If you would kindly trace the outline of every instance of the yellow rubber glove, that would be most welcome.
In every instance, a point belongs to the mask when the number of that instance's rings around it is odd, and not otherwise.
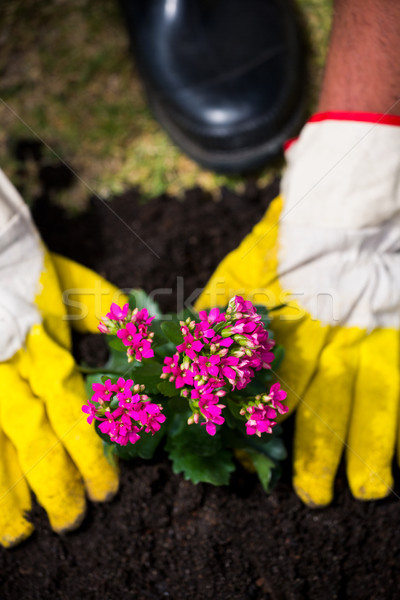
[[[275,199],[263,219],[237,249],[224,259],[205,288],[196,306],[198,310],[212,306],[223,306],[235,293],[269,308],[285,303],[285,307],[273,313],[272,329],[278,342],[285,347],[285,358],[277,376],[288,395],[288,403],[292,412],[297,406],[294,448],[294,487],[300,498],[310,506],[324,506],[332,500],[335,475],[345,446],[349,485],[354,496],[364,500],[382,498],[388,494],[393,484],[391,465],[397,437],[399,398],[400,238],[400,198],[398,177],[399,169],[400,128],[390,124],[373,127],[364,121],[356,122],[319,117],[305,127],[301,136],[288,152],[288,167],[283,184],[284,198]]]
[[[105,459],[100,438],[87,426],[81,408],[86,401],[84,382],[76,367],[71,351],[70,323],[79,330],[97,332],[97,324],[112,302],[127,300],[115,287],[91,271],[60,257],[51,257],[43,246],[27,207],[4,173],[0,171],[0,542],[3,546],[10,547],[29,536],[34,528],[25,515],[31,507],[30,487],[47,513],[53,530],[60,532],[76,528],[84,517],[86,504],[85,490],[91,500],[105,501],[114,495],[118,488],[118,472]]]
[[[126,301],[125,297],[111,284],[90,270],[64,258],[44,252],[44,268],[40,279],[41,291],[35,300],[43,321],[33,326],[26,339],[25,347],[19,350],[11,359],[0,364],[0,508],[0,542],[8,548],[30,535],[33,527],[24,514],[32,507],[28,486],[34,491],[39,503],[46,509],[53,530],[60,532],[76,528],[84,518],[86,508],[85,489],[90,499],[96,501],[106,501],[114,495],[118,488],[118,472],[105,459],[101,440],[92,428],[88,428],[81,408],[86,399],[84,383],[71,354],[70,321],[81,331],[97,332],[98,321],[113,301]],[[66,289],[72,306],[68,316],[63,302],[62,294]]]

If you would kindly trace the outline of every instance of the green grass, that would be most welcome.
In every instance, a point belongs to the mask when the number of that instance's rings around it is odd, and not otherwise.
[[[39,0],[14,0],[1,7],[0,92],[0,116],[2,124],[0,136],[0,157],[3,168],[13,181],[18,181],[18,165],[11,150],[19,138],[39,139],[49,146],[42,159],[42,163],[56,163],[59,156],[76,171],[81,179],[60,200],[74,209],[83,206],[92,191],[106,197],[132,186],[138,186],[146,198],[165,192],[179,196],[186,189],[199,185],[216,194],[221,185],[240,189],[245,183],[244,178],[219,176],[206,171],[181,154],[154,121],[147,107],[128,49],[127,36],[119,14],[117,2],[108,0],[76,0],[43,2]],[[332,10],[329,0],[299,0],[298,5],[307,24],[311,47],[312,97],[315,101],[325,57]],[[30,185],[25,187],[28,198],[37,190],[37,165],[33,162],[28,166]],[[258,183],[263,186],[278,171],[275,166],[266,169],[258,175]]]

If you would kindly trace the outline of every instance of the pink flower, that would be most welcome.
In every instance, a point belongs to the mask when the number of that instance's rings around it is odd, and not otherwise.
[[[93,383],[92,388],[95,393],[92,397],[92,402],[107,401],[111,398],[112,394],[117,390],[116,386],[111,381],[111,379],[106,379],[104,384],[100,383]]]
[[[144,391],[144,386],[134,384],[132,379],[126,380],[120,376],[115,384],[109,379],[103,384],[93,383],[95,394],[92,396],[100,401],[95,404],[90,402],[82,407],[82,411],[89,415],[88,422],[92,423],[94,418],[100,421],[99,428],[101,432],[109,436],[111,441],[121,445],[138,441],[141,431],[154,433],[159,430],[166,418],[162,411],[162,406],[151,402],[148,396],[139,392]],[[112,405],[115,410],[110,410]]]
[[[186,385],[192,386],[194,382],[195,371],[194,371],[190,369],[186,369],[182,368],[177,376],[175,381],[175,385],[177,389],[181,389],[182,388]],[[194,369],[196,365],[193,365],[192,368]]]
[[[246,301],[240,296],[236,296],[229,302],[229,306],[234,306],[234,313],[237,318],[247,317],[247,318],[256,322],[261,322],[261,316],[257,312],[254,306],[250,301]]]
[[[250,404],[246,408],[241,410],[241,414],[247,416],[246,429],[247,434],[251,435],[255,434],[259,436],[264,432],[271,433],[273,427],[276,423],[275,419],[277,409],[280,414],[288,413],[288,407],[282,404],[282,400],[286,398],[287,393],[280,389],[280,384],[276,383],[271,386],[269,394],[260,395],[255,397],[255,403]]]
[[[154,357],[154,352],[151,347],[151,341],[142,339],[136,342],[136,343],[127,349],[128,356],[134,357],[137,361],[141,361],[143,357],[144,358],[150,358]]]
[[[211,355],[209,356],[199,356],[199,362],[200,374],[207,377],[209,374],[213,377],[218,377],[220,369],[218,365],[221,361],[221,357],[218,355]]]
[[[204,344],[198,340],[197,340],[189,333],[184,339],[183,343],[177,346],[178,352],[184,352],[187,356],[193,360],[197,358],[196,353],[200,352],[204,346]]]
[[[166,416],[161,413],[161,407],[156,404],[149,403],[145,405],[146,419],[143,419],[142,422],[145,427],[145,433],[151,432],[153,434],[157,432],[160,428],[162,423],[166,420]]]
[[[271,398],[270,403],[273,408],[277,409],[280,414],[284,414],[288,412],[289,408],[288,406],[282,404],[282,401],[286,399],[287,395],[285,391],[280,389],[280,383],[276,383],[271,386],[269,396]]]
[[[112,302],[110,309],[110,311],[106,316],[109,320],[124,321],[127,316],[129,309],[129,305],[127,302],[121,309],[117,304],[113,303]]]
[[[100,321],[98,326],[98,330],[102,333],[105,334],[111,333],[110,332],[108,328],[105,324]]]
[[[135,309],[132,314],[132,321],[142,326],[146,326],[146,327],[150,326],[155,317],[150,317],[147,309],[145,308],[142,309],[136,313]]]
[[[277,423],[271,419],[274,419],[276,415],[276,411],[267,405],[264,405],[257,408],[253,406],[247,409],[250,415],[246,423],[246,432],[249,436],[255,434],[260,437],[262,433],[272,433],[272,427]]]
[[[122,328],[117,331],[117,335],[122,341],[125,346],[132,346],[139,342],[142,338],[142,334],[138,333],[136,325],[132,323],[127,323],[125,328]]]
[[[139,361],[143,358],[150,358],[154,356],[154,352],[151,348],[151,341],[144,338],[142,333],[138,331],[137,326],[133,323],[127,323],[125,328],[122,328],[117,331],[117,335],[122,341],[124,345],[128,347],[127,353],[129,358],[132,357]]]
[[[93,420],[96,416],[96,408],[92,403],[88,402],[88,404],[82,406],[82,411],[87,414],[89,415],[87,419],[87,421],[90,425],[93,421]]]
[[[105,413],[105,418],[101,424],[100,422],[99,428],[102,433],[108,434],[110,437],[117,434],[118,430],[118,425],[116,421],[114,419],[114,414],[108,409]]]
[[[211,325],[213,325],[217,323],[222,322],[226,320],[225,314],[221,312],[220,312],[218,308],[213,308],[209,311],[208,315],[205,310],[199,312],[199,317],[201,321],[201,322],[205,322]]]
[[[125,378],[119,377],[116,384],[115,384],[117,396],[118,400],[124,400],[130,397],[132,397],[132,391],[131,389],[134,383],[132,379],[126,380],[125,382]]]
[[[240,297],[234,297],[229,303],[227,311],[223,313],[217,308],[199,313],[200,324],[190,319],[180,323],[183,342],[176,347],[176,352],[172,357],[165,357],[161,378],[174,382],[182,397],[190,399],[192,414],[189,418],[189,423],[197,423],[202,416],[207,432],[214,436],[217,426],[225,422],[222,413],[223,405],[217,400],[230,391],[244,389],[255,375],[255,371],[270,367],[275,355],[270,351],[274,344],[253,304]],[[281,401],[284,397],[278,388],[272,387],[270,395],[249,404],[248,421],[247,427],[249,432],[259,434],[272,428],[276,411],[287,411]]]

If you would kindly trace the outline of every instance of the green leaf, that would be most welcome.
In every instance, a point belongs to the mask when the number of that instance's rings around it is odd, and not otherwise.
[[[240,411],[241,409],[239,404],[233,399],[229,396],[225,396],[223,400],[224,402],[227,406],[229,410],[231,415],[233,416],[235,420],[240,421],[244,421],[246,420],[245,416],[240,415]],[[227,412],[225,416],[227,416],[228,413]]]
[[[267,392],[269,388],[267,381],[272,381],[272,375],[268,373],[267,377],[257,377],[257,373],[253,380],[243,389],[236,391],[240,396],[246,398],[260,394],[263,394]]]
[[[269,309],[269,312],[274,312],[282,309],[288,306],[288,304],[286,303],[282,303],[280,304],[275,306]]]
[[[192,425],[175,435],[169,437],[166,445],[166,449],[173,464],[173,471],[177,474],[182,472],[185,478],[196,484],[200,482],[210,483],[214,485],[225,485],[229,483],[230,474],[235,468],[231,453],[227,450],[222,448],[221,438],[218,432],[215,436],[208,435],[204,427],[197,425]]]
[[[263,317],[264,316],[268,316],[269,311],[265,305],[259,304],[255,304],[254,306],[258,314]]]
[[[177,436],[187,429],[188,426],[187,421],[191,413],[187,406],[186,410],[180,411],[175,411],[173,405],[177,398],[175,398],[168,401],[168,405],[164,411],[167,417],[168,436],[172,438]]]
[[[195,484],[200,483],[210,483],[216,486],[225,485],[229,484],[230,473],[236,469],[233,463],[231,453],[226,450],[221,450],[218,456],[212,458],[202,457],[194,455],[183,455],[173,447],[168,454],[173,464],[173,472],[176,474],[183,473],[185,479],[191,481]]]
[[[130,460],[136,458],[140,458],[148,460],[152,458],[156,450],[163,438],[166,432],[165,428],[161,427],[161,429],[153,435],[150,433],[141,433],[141,438],[134,444],[128,443],[125,447],[115,443],[114,453],[121,458],[126,460]]]
[[[87,398],[91,398],[93,394],[92,384],[95,383],[102,383],[102,378],[104,375],[104,373],[98,373],[96,374],[90,375],[85,378],[85,387]]]
[[[271,491],[272,487],[271,485],[273,480],[273,472],[276,466],[273,460],[264,455],[257,452],[257,451],[246,449],[251,459],[256,470],[258,476],[263,488],[267,493]]]
[[[287,458],[287,451],[284,444],[282,439],[273,433],[270,440],[266,442],[262,449],[263,452],[270,457],[275,460],[282,461]]]
[[[261,320],[264,326],[264,327],[268,327],[269,323],[270,323],[269,310],[263,305],[255,305],[256,312],[261,316]]]
[[[176,345],[171,342],[167,341],[169,342],[156,346],[153,341],[153,343],[152,347],[155,353],[155,355],[163,359],[167,356],[172,356],[176,351]]]
[[[111,351],[111,349],[127,354],[126,353],[126,348],[123,343],[122,340],[115,335],[110,335],[108,336],[107,337],[107,343]]]
[[[180,327],[178,322],[170,321],[165,321],[161,324],[161,328],[169,340],[175,344],[175,346],[181,344],[183,341],[183,337],[181,332]]]
[[[159,392],[165,396],[170,397],[179,396],[179,392],[176,388],[174,383],[172,382],[166,381],[164,380],[157,384],[157,388]]]
[[[222,447],[221,437],[219,432],[213,436],[209,435],[204,427],[199,424],[195,424],[190,426],[186,426],[181,432],[173,436],[174,445],[180,447],[185,452],[206,457],[214,456]]]
[[[275,355],[274,361],[273,361],[271,366],[272,370],[276,371],[280,366],[284,358],[285,352],[285,351],[282,345],[278,345],[273,349],[274,357]]]
[[[110,443],[107,443],[104,439],[102,440],[103,444],[103,448],[104,454],[107,460],[112,467],[117,468],[118,464],[114,447],[114,444]]]
[[[111,461],[111,455],[117,456],[125,460],[130,460],[135,458],[152,459],[156,449],[162,440],[166,433],[166,428],[162,426],[160,430],[153,435],[150,433],[141,433],[141,438],[134,444],[129,443],[124,446],[111,442],[110,437],[106,434],[102,433],[99,427],[99,421],[95,421],[95,427],[96,431],[103,441],[105,454]]]
[[[188,401],[185,397],[174,395],[176,396],[164,400],[163,404],[166,408],[166,414],[168,419],[168,415],[171,415],[171,419],[176,413],[185,413],[186,417],[185,418],[186,425],[191,412],[188,405]]]
[[[151,298],[141,289],[132,289],[128,295],[130,308],[133,310],[134,308],[138,308],[138,310],[145,308],[148,310],[150,316],[154,316],[158,318],[162,316],[161,310],[157,302],[156,302]]]
[[[161,345],[164,344],[168,343],[168,339],[162,329],[162,325],[164,322],[164,320],[155,318],[152,322],[150,329],[153,334],[154,332],[153,344]]]
[[[282,461],[287,457],[287,452],[282,439],[274,433],[272,434],[263,434],[260,438],[256,436],[246,436],[246,449],[253,449],[274,460]]]
[[[116,397],[114,397],[110,403],[110,409],[112,409],[113,410],[118,408],[119,406],[119,399]]]
[[[122,345],[122,351],[117,343],[111,346],[112,339],[111,341],[107,340],[108,342],[110,353],[108,360],[103,368],[105,372],[111,372],[121,374],[125,374],[133,367],[128,361],[126,353],[126,348]],[[118,338],[115,339],[122,343]]]
[[[146,386],[146,391],[150,394],[158,394],[158,387],[157,387],[160,382],[160,376],[162,372],[162,365],[154,361],[144,359],[142,363],[139,363],[139,366],[135,366],[133,370],[132,376],[135,383],[142,384]]]
[[[275,426],[272,434],[263,434],[260,439],[258,436],[248,436],[242,423],[235,429],[222,428],[222,434],[224,446],[244,449],[247,451],[253,450],[262,454],[275,461],[281,461],[286,459],[287,455],[287,451],[282,439],[279,436],[281,430],[277,430],[279,426]]]

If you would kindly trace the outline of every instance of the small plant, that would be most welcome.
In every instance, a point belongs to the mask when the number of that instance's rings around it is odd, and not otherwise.
[[[139,289],[131,292],[129,304],[122,307],[112,304],[109,312],[99,325],[99,330],[107,336],[111,356],[102,369],[82,369],[88,374],[87,383],[92,398],[81,408],[104,441],[106,455],[112,460],[114,455],[127,459],[138,457],[150,459],[163,440],[175,473],[182,473],[194,483],[207,482],[217,485],[227,484],[234,467],[233,452],[257,472],[265,491],[269,491],[280,474],[279,462],[287,456],[275,421],[277,413],[284,414],[289,410],[283,402],[287,396],[278,383],[272,383],[272,365],[275,370],[284,356],[281,346],[272,351],[275,344],[267,327],[269,321],[267,310],[237,296],[231,299],[225,310],[213,308],[209,311],[186,310],[183,315],[162,315],[158,306]]]

